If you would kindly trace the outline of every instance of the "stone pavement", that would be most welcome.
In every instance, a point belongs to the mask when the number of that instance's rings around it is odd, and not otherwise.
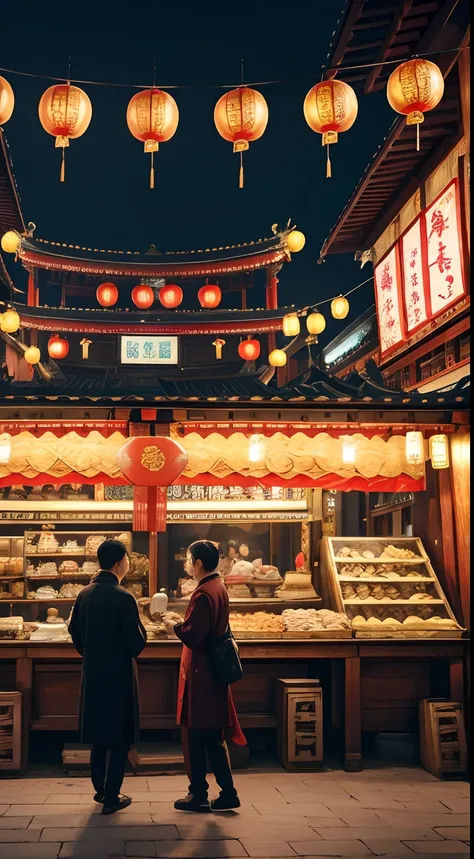
[[[242,809],[235,813],[200,815],[174,812],[172,801],[187,792],[185,776],[129,777],[122,788],[133,796],[133,806],[114,816],[102,818],[99,807],[93,802],[90,782],[81,778],[27,778],[19,780],[0,780],[0,859],[42,859],[128,857],[165,857],[215,859],[238,857],[273,859],[280,857],[359,857],[370,856],[423,858],[469,856],[469,785],[465,782],[441,782],[421,769],[409,768],[367,769],[358,775],[336,770],[316,774],[290,773],[276,769],[237,774],[236,781],[242,801]],[[210,795],[216,795],[214,783]]]

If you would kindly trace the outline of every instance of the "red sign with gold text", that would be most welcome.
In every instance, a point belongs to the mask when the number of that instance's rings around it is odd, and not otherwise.
[[[429,291],[429,298],[432,316],[437,317],[453,304],[462,298],[465,293],[461,238],[461,227],[458,180],[454,179],[425,212],[425,221]]]

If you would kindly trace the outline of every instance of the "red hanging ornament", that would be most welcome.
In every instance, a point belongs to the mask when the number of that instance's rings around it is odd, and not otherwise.
[[[116,304],[119,295],[117,287],[113,283],[105,282],[98,287],[96,291],[96,297],[99,304],[103,307],[110,307]]]
[[[183,302],[183,290],[177,285],[173,284],[169,284],[159,289],[159,299],[164,308],[171,309],[178,307]]]
[[[249,338],[241,342],[238,347],[238,353],[241,358],[245,361],[253,361],[257,360],[260,354],[260,344],[258,340]]]
[[[56,360],[63,359],[68,356],[69,350],[69,345],[68,341],[62,338],[57,335],[52,335],[48,343],[48,353],[50,357]]]
[[[147,309],[151,307],[154,302],[154,293],[152,288],[145,284],[140,284],[133,288],[131,295],[133,303],[140,309]]]
[[[201,306],[206,309],[213,309],[217,308],[221,301],[222,295],[221,288],[217,285],[211,285],[207,284],[198,290],[198,299]]]

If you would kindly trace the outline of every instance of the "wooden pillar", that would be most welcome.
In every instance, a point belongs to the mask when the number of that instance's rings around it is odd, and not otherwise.
[[[33,673],[32,660],[29,658],[23,657],[16,660],[16,690],[22,693],[22,727],[21,750],[21,776],[25,773],[28,767],[29,743],[29,736],[31,721]]]
[[[37,306],[37,292],[35,282],[35,276],[34,271],[30,271],[28,275],[27,298],[27,306]]]
[[[458,62],[461,104],[464,135],[464,155],[462,159],[464,186],[464,211],[466,222],[466,234],[468,249],[470,248],[470,48],[465,48],[461,52]]]
[[[468,627],[470,616],[470,430],[466,428],[460,428],[450,438],[450,469],[457,554],[459,590],[463,623]]]
[[[345,702],[344,727],[345,737],[344,760],[344,769],[349,772],[356,772],[362,770],[361,741],[361,680],[360,657],[345,658]]]
[[[440,469],[438,472],[439,498],[441,521],[442,545],[444,577],[448,599],[457,618],[461,621],[462,617],[456,559],[456,546],[453,510],[453,502],[449,469]]]
[[[267,268],[266,293],[266,309],[278,309],[278,288],[277,290],[278,280],[274,271],[273,267]],[[276,334],[272,332],[268,334],[268,351],[269,353],[276,348]]]

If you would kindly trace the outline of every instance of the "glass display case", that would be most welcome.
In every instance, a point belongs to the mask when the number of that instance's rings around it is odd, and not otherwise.
[[[347,615],[357,638],[439,637],[446,638],[461,637],[464,630],[458,624],[442,590],[429,558],[419,538],[323,537],[321,544],[321,570],[324,593],[332,608]]]
[[[23,537],[0,536],[0,600],[9,600],[17,598],[22,598],[24,595],[24,541]]]

